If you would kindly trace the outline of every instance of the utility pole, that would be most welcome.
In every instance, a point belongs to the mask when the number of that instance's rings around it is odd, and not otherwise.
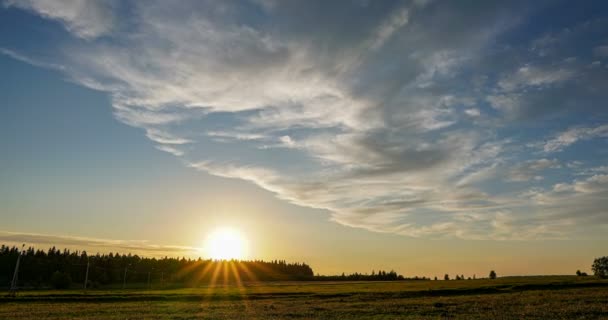
[[[9,293],[10,296],[15,296],[16,294],[17,289],[18,273],[21,257],[25,251],[24,252],[24,248],[25,244],[22,245],[22,250],[19,252],[13,276]]]
[[[123,289],[127,288],[126,287],[126,280],[127,270],[127,266],[126,266],[124,271],[123,282]]]
[[[90,262],[90,258],[91,257],[87,256],[87,264],[85,276],[84,289],[86,292],[87,287],[89,271]]]

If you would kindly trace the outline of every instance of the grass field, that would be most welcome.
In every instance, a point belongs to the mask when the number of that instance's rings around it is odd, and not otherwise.
[[[165,290],[92,290],[84,294],[81,290],[51,291],[23,291],[16,298],[0,297],[0,319],[260,319],[444,319],[608,319],[608,280],[600,280],[589,277],[515,277],[492,280],[369,282],[295,282],[249,283],[241,286],[227,285]]]

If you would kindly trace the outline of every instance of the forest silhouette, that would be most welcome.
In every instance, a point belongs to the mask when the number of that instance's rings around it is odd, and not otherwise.
[[[10,283],[18,257],[22,253],[17,283],[19,287],[31,288],[48,287],[65,288],[74,283],[84,284],[87,277],[87,287],[114,286],[131,286],[135,285],[152,287],[167,286],[190,286],[257,281],[356,281],[360,280],[381,281],[404,280],[409,279],[392,271],[374,271],[370,274],[359,273],[336,275],[315,275],[312,268],[306,263],[289,263],[284,260],[265,261],[261,260],[223,260],[179,258],[170,257],[158,258],[141,257],[137,255],[113,253],[89,255],[86,251],[71,251],[67,249],[60,250],[53,246],[46,251],[29,247],[21,252],[16,246],[1,245],[0,250],[0,286]],[[426,280],[423,277],[408,278],[414,280]]]

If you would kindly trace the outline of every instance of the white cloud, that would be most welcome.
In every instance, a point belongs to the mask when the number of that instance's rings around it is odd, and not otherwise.
[[[194,141],[185,138],[177,137],[169,133],[164,132],[160,130],[152,128],[146,129],[146,136],[151,140],[158,143],[163,144],[177,145],[186,144],[193,142]]]
[[[505,77],[498,82],[498,86],[505,91],[512,91],[532,86],[533,87],[544,86],[559,83],[567,80],[574,76],[574,72],[566,69],[561,68],[555,69],[543,68],[532,66],[525,66],[518,69],[516,72]]]
[[[176,156],[183,156],[184,154],[184,152],[183,151],[171,146],[167,145],[156,145],[155,148],[162,151],[172,154]]]
[[[557,135],[553,138],[545,142],[542,149],[546,152],[556,152],[561,151],[565,148],[579,141],[588,140],[598,138],[603,138],[608,137],[608,125],[601,125],[594,127],[577,127],[569,129]]]
[[[547,169],[556,169],[561,167],[558,161],[554,159],[553,160],[547,159],[539,159],[537,160],[528,160],[523,163],[516,166],[515,168],[511,169],[508,175],[510,181],[522,182],[523,181],[528,181],[532,179],[537,180],[543,180],[542,176],[537,174]]]
[[[493,108],[501,111],[507,114],[517,113],[521,106],[521,94],[502,94],[498,95],[490,95],[485,98],[490,103]]]
[[[476,108],[465,109],[465,114],[472,117],[479,117],[481,114],[480,110]]]
[[[65,71],[65,67],[61,65],[57,64],[44,62],[31,58],[19,53],[12,50],[0,47],[0,54],[2,54],[12,58],[16,60],[24,62],[28,64],[44,68],[53,69],[61,71]]]
[[[234,140],[261,140],[266,138],[266,136],[261,134],[251,133],[236,132],[220,131],[209,131],[206,135],[219,139],[221,142],[223,139]]]
[[[57,20],[62,23],[67,30],[81,38],[88,39],[96,38],[104,35],[110,33],[115,23],[112,8],[111,1],[89,0],[4,0],[4,5],[17,7],[35,12],[43,17]]]
[[[401,10],[397,10],[385,23],[379,26],[376,32],[376,36],[371,45],[371,50],[376,50],[380,48],[391,36],[401,28],[407,24],[409,19],[409,12],[407,8],[402,8]]]

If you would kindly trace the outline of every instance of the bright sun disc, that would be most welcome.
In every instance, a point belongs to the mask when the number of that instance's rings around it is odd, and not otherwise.
[[[247,253],[247,242],[243,236],[236,230],[229,228],[222,228],[216,230],[207,237],[205,249],[210,258],[217,260],[244,259]]]

